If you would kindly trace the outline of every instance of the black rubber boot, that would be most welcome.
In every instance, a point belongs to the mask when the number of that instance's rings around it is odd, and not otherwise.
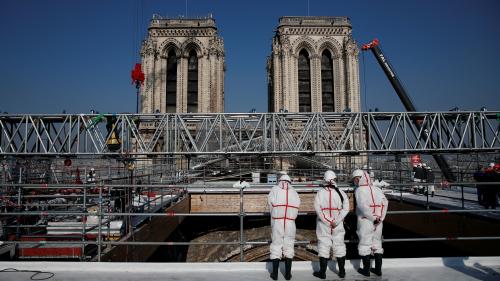
[[[291,273],[292,259],[288,258],[285,258],[285,278],[286,280],[290,280],[292,276]]]
[[[371,271],[372,272],[377,275],[380,276],[382,276],[382,270],[381,272],[382,262],[382,254],[375,254],[375,268],[372,268]]]
[[[371,276],[370,275],[370,255],[365,255],[367,256],[361,256],[362,260],[363,268],[359,268],[358,271],[361,274],[367,277]]]
[[[279,279],[278,278],[279,261],[281,260],[277,259],[273,259],[272,262],[272,273],[270,275],[271,279],[275,280]]]
[[[337,260],[339,270],[338,275],[340,278],[344,278],[346,274],[345,271],[345,256],[343,257],[338,257]]]
[[[326,272],[328,261],[328,259],[323,257],[320,257],[319,264],[320,262],[320,270],[313,273],[314,276],[319,278],[322,279],[326,279]]]

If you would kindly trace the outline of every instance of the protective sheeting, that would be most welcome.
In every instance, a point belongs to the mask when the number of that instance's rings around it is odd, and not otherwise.
[[[111,280],[144,280],[153,281],[160,280],[164,281],[173,280],[195,280],[199,281],[208,280],[228,281],[241,280],[255,281],[260,280],[270,280],[269,275],[271,263],[116,263],[48,262],[0,262],[0,280],[29,280],[32,275],[34,280],[76,280]],[[342,280],[438,280],[449,281],[472,280],[498,280],[500,275],[500,257],[464,257],[462,258],[428,258],[406,259],[385,259],[383,266],[383,276],[366,278],[355,271],[359,266],[360,260],[346,260],[346,277]],[[318,262],[294,262],[292,270],[292,280],[320,280],[311,275],[313,271],[319,268]],[[327,272],[327,280],[338,280],[335,262],[330,261]],[[281,262],[278,280],[283,280],[284,263]],[[30,271],[43,271],[33,277],[36,272]]]

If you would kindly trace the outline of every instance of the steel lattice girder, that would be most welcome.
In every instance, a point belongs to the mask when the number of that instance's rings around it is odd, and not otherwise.
[[[500,150],[500,112],[482,111],[480,112],[426,112],[422,113],[406,112],[384,113],[380,112],[358,113],[263,113],[241,114],[160,114],[42,115],[0,115],[0,155],[52,155],[56,156],[73,155],[167,155],[274,154],[300,154],[329,153],[350,154],[361,153],[464,152],[468,151],[489,152]],[[113,151],[108,144],[113,141],[117,143]]]

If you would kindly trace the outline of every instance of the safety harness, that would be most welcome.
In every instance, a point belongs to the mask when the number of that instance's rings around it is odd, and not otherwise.
[[[284,182],[284,184],[283,185],[279,185],[282,189],[286,190],[286,203],[284,204],[272,204],[272,206],[273,208],[278,207],[283,207],[285,208],[284,215],[283,217],[272,217],[272,219],[278,220],[282,219],[283,220],[284,230],[286,229],[286,221],[289,220],[295,220],[295,218],[289,218],[287,215],[288,208],[292,208],[299,209],[299,207],[297,206],[292,205],[288,204],[288,192],[289,194],[288,182]]]
[[[360,185],[360,187],[363,186],[368,186],[369,188],[372,201],[372,204],[368,206],[371,208],[373,208],[373,215],[377,218],[381,218],[384,208],[385,207],[383,203],[379,204],[376,204],[375,201],[373,193],[371,180],[368,174],[364,171],[363,170],[364,175],[367,180],[367,184],[363,185]],[[381,208],[381,210],[380,215],[377,215],[376,210],[376,208]],[[365,218],[367,217],[362,217]]]
[[[329,183],[329,184],[327,187],[328,193],[329,191],[329,204],[328,208],[321,208],[323,217],[326,221],[330,222],[330,230],[332,235],[333,233],[333,227],[332,225],[334,221],[332,214],[332,211],[337,211],[339,212],[343,209],[341,208],[332,208],[332,198],[331,189],[333,188],[338,194],[341,200],[342,207],[343,205],[344,199],[340,192],[340,191],[337,187],[333,186]],[[329,211],[329,215],[332,219],[333,220],[328,220],[325,215],[324,212],[325,210]]]

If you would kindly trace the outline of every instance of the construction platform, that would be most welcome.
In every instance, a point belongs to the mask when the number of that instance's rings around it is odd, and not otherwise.
[[[270,280],[269,275],[271,263],[150,263],[92,263],[70,262],[0,262],[0,279],[5,281],[10,280],[58,280],[151,280],[194,280],[198,281],[207,280],[229,281],[240,280]],[[444,281],[473,280],[500,280],[500,257],[460,257],[456,258],[427,258],[405,259],[385,259],[383,266],[383,276],[365,277],[356,272],[361,260],[349,260],[346,264],[346,277],[341,279],[336,275],[336,262],[330,262],[326,280],[440,280]],[[292,280],[321,280],[311,275],[313,271],[319,268],[318,262],[294,262],[292,266]],[[283,280],[284,264],[281,262],[279,280]]]

